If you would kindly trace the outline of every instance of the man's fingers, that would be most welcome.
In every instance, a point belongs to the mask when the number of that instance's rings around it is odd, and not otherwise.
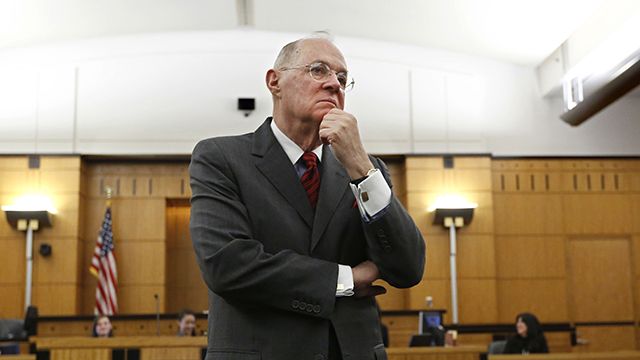
[[[378,285],[370,285],[360,289],[356,289],[355,294],[356,297],[372,297],[384,294],[387,292],[386,288],[382,286]]]

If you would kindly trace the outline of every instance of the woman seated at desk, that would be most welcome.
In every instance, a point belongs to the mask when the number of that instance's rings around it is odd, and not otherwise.
[[[542,353],[547,353],[549,352],[545,336],[544,335],[540,323],[536,317],[536,316],[530,313],[521,313],[516,318],[516,329],[517,333],[507,341],[504,351],[505,354],[519,354]]]

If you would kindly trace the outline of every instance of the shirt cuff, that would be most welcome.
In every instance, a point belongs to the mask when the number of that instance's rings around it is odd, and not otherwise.
[[[358,205],[361,215],[365,220],[369,220],[383,210],[387,208],[390,203],[391,195],[391,190],[380,170],[377,170],[356,185],[351,183],[350,186]]]
[[[354,293],[353,289],[354,287],[352,270],[350,266],[338,264],[339,271],[338,276],[336,292],[336,297],[352,296]]]

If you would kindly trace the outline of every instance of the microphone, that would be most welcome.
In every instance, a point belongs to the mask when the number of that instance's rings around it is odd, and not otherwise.
[[[160,310],[159,295],[156,293],[154,296],[156,304],[156,335],[159,336],[160,336]]]

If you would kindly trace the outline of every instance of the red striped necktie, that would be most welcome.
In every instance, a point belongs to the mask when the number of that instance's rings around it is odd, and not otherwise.
[[[311,152],[305,152],[302,156],[302,158],[305,163],[307,169],[304,173],[301,178],[301,182],[306,192],[312,207],[315,210],[318,199],[320,184],[320,176],[318,168],[318,159],[315,153]]]

